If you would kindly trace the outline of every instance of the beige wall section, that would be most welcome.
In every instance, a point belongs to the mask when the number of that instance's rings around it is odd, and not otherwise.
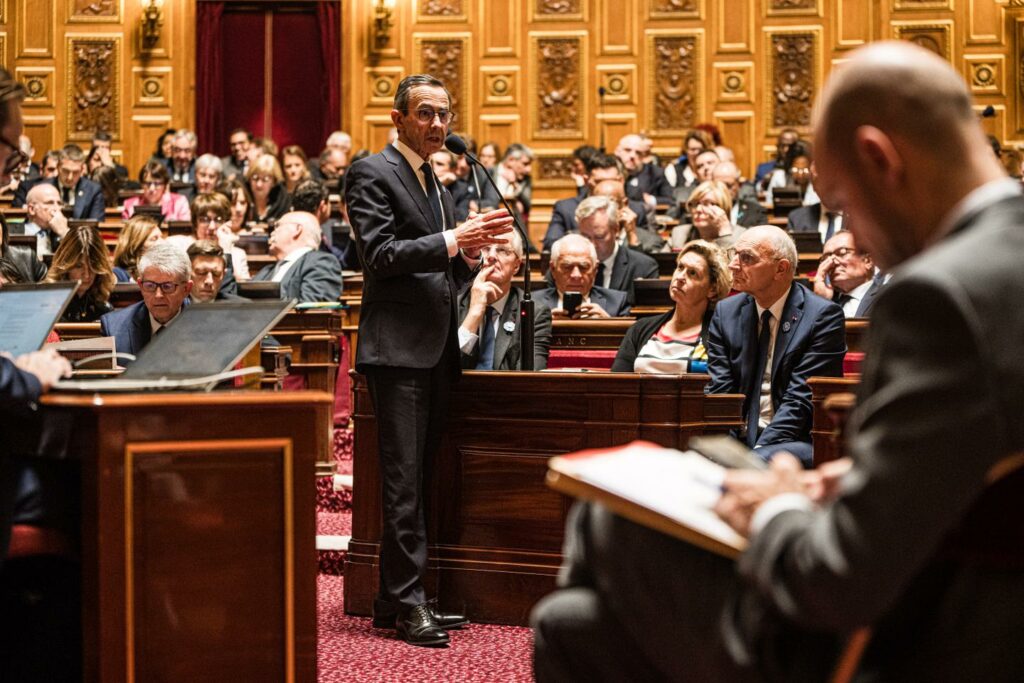
[[[944,54],[966,77],[980,109],[993,104],[997,116],[985,120],[986,129],[1010,143],[1024,143],[1024,108],[1021,71],[1024,53],[1024,0],[395,0],[394,26],[385,45],[375,44],[372,27],[373,0],[342,0],[342,126],[354,135],[357,145],[379,150],[388,133],[390,104],[399,79],[417,69],[431,70],[449,81],[457,98],[458,129],[481,141],[525,142],[537,152],[534,223],[545,224],[553,200],[569,193],[565,153],[585,141],[597,144],[603,135],[609,149],[627,130],[648,132],[665,158],[677,155],[682,131],[698,121],[717,122],[746,172],[771,155],[778,128],[806,121],[822,80],[856,46],[883,38],[907,38]],[[148,157],[163,126],[192,126],[194,118],[195,0],[164,0],[163,39],[153,50],[142,51],[138,34],[141,0],[0,0],[0,59],[29,86],[31,95],[25,109],[27,128],[39,151],[78,137],[77,129],[100,122],[117,130],[117,148],[133,173]],[[602,107],[597,88],[607,89]]]
[[[26,85],[29,93],[24,109],[27,130],[39,157],[47,150],[74,141],[87,149],[92,129],[105,128],[115,136],[114,152],[133,176],[154,150],[157,137],[167,127],[191,127],[194,122],[195,0],[163,0],[163,24],[159,41],[150,49],[143,49],[139,28],[141,0],[0,0],[0,61]]]

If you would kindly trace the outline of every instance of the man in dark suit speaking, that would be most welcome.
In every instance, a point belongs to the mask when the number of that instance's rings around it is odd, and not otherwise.
[[[436,451],[445,417],[449,385],[460,373],[457,300],[459,289],[472,279],[483,246],[508,242],[498,236],[510,229],[512,218],[505,210],[489,212],[455,226],[453,197],[437,182],[429,163],[430,155],[442,148],[453,116],[450,96],[441,81],[427,74],[405,77],[397,89],[391,116],[399,138],[379,153],[352,164],[346,177],[346,201],[364,277],[356,368],[365,375],[377,418],[382,489],[383,529],[380,554],[380,588],[374,604],[374,626],[398,629],[399,636],[412,645],[439,646],[449,642],[445,628],[467,623],[460,615],[441,614],[426,598],[423,583],[427,559],[426,527],[422,485],[426,460]]]
[[[986,141],[966,84],[948,62],[911,43],[874,43],[853,53],[824,87],[815,119],[819,190],[828,204],[851,215],[854,237],[893,276],[877,300],[857,408],[850,418],[846,445],[852,457],[806,473],[780,453],[769,471],[732,470],[726,476],[717,512],[751,541],[737,564],[629,523],[597,506],[585,508],[571,540],[573,585],[536,610],[537,680],[829,681],[835,657],[848,635],[869,624],[873,630],[860,658],[847,660],[848,681],[1017,681],[1024,679],[1024,660],[1017,645],[1024,626],[1024,540],[1021,529],[1024,435],[1019,412],[1024,402],[1024,365],[1019,361],[1024,310],[1006,303],[1024,297],[1020,266],[1024,251],[1024,204],[1019,183],[1008,178]]]

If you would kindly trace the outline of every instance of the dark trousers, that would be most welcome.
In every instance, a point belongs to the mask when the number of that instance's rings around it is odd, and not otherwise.
[[[380,582],[376,612],[412,607],[427,601],[423,584],[427,561],[426,511],[423,483],[431,459],[438,449],[447,412],[450,385],[458,371],[457,360],[446,350],[439,365],[429,369],[419,369],[375,366],[364,369],[377,420],[383,520],[379,562]]]

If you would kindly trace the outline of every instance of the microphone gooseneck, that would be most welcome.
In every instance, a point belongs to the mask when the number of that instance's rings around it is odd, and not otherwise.
[[[530,244],[528,236],[517,215],[498,188],[490,173],[485,171],[483,175],[493,188],[512,217],[514,224],[522,239],[524,255],[524,297],[520,307],[521,343],[521,365],[523,370],[534,370],[534,303],[531,297],[531,271],[528,245]],[[465,141],[459,136],[453,133],[446,136],[445,147],[452,153],[465,156],[472,165],[482,166],[477,158],[469,152]],[[472,169],[475,180],[478,175]],[[478,196],[482,197],[478,187]]]

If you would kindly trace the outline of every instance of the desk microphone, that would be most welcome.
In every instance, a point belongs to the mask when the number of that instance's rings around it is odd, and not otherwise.
[[[526,232],[519,220],[517,215],[498,188],[490,173],[484,169],[477,158],[469,152],[465,141],[457,135],[450,134],[446,137],[445,144],[446,148],[451,152],[458,155],[464,155],[471,164],[480,166],[484,171],[484,176],[500,198],[504,206],[512,217],[514,224],[522,238],[524,257],[524,297],[520,307],[521,347],[521,362],[522,370],[534,371],[534,334],[535,304],[531,297],[531,273],[529,247],[530,242]]]

